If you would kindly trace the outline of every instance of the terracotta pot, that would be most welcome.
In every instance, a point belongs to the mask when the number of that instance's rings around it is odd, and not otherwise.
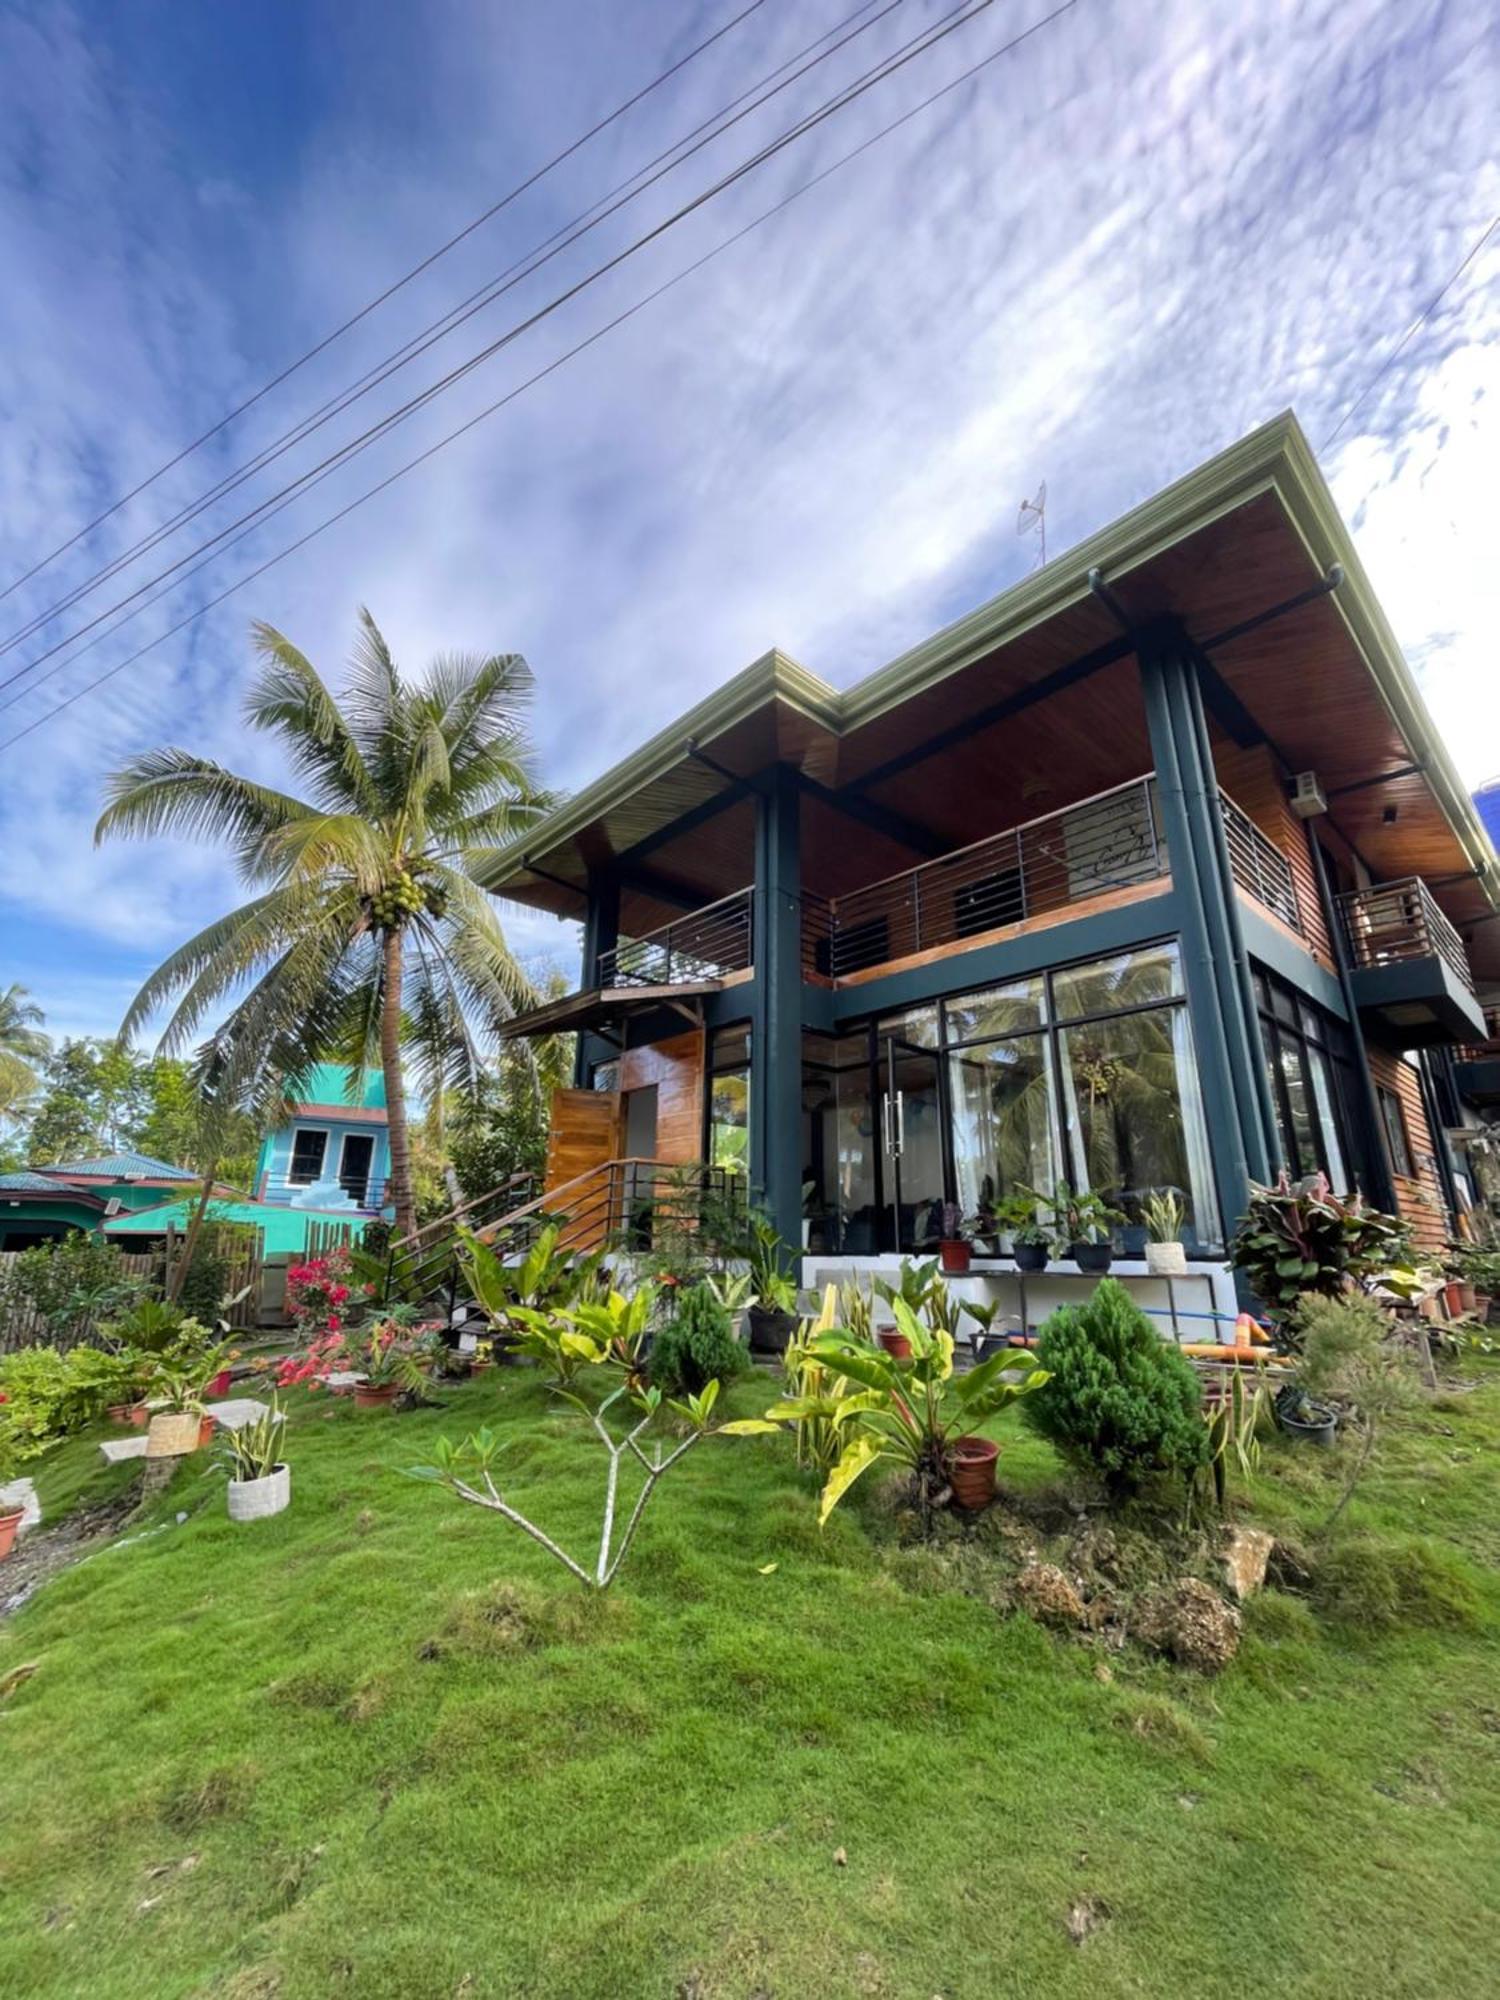
[[[109,1421],[118,1425],[129,1425],[134,1422],[133,1413],[133,1406],[127,1403],[120,1403],[108,1406],[107,1415]]]
[[[398,1392],[398,1385],[393,1383],[383,1384],[373,1384],[362,1382],[354,1386],[354,1400],[357,1408],[387,1408],[392,1404]]]
[[[1487,1323],[1492,1304],[1492,1297],[1476,1290],[1475,1303],[1475,1311],[1482,1324]]]
[[[1476,1312],[1478,1296],[1475,1285],[1468,1281],[1459,1280],[1460,1307],[1463,1312],[1471,1314]]]
[[[25,1509],[17,1508],[12,1510],[0,1511],[0,1561],[9,1556],[15,1543]]]
[[[146,1458],[154,1459],[184,1456],[197,1449],[200,1441],[200,1420],[197,1412],[159,1411],[151,1417],[147,1431]]]
[[[1463,1287],[1459,1281],[1449,1281],[1444,1285],[1442,1294],[1444,1311],[1450,1319],[1458,1318],[1464,1312]]]
[[[151,1414],[147,1401],[141,1400],[129,1406],[128,1421],[133,1427],[145,1428],[149,1423]]]
[[[215,1418],[207,1413],[203,1413],[199,1421],[198,1448],[202,1449],[210,1445],[214,1438],[217,1426]]]
[[[895,1359],[902,1360],[910,1358],[912,1351],[910,1339],[894,1328],[881,1328],[878,1334],[879,1343],[888,1355]]]
[[[939,1249],[941,1267],[944,1273],[952,1275],[964,1275],[970,1271],[972,1258],[972,1245],[964,1239],[945,1239],[940,1242]]]
[[[967,1437],[956,1441],[951,1454],[950,1478],[955,1504],[967,1511],[978,1511],[994,1500],[999,1446],[996,1441],[979,1437]]]

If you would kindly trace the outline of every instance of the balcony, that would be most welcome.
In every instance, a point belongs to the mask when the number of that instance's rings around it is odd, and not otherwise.
[[[994,933],[1026,922],[1053,920],[1075,906],[1130,899],[1165,878],[1169,870],[1157,819],[1154,780],[1148,775],[830,901],[804,894],[804,969],[811,975],[837,983],[917,955],[972,947]]]
[[[1454,1051],[1454,1082],[1459,1095],[1473,1106],[1492,1107],[1500,1104],[1500,1009],[1488,1009],[1484,1016],[1487,1035],[1483,1040],[1462,1045]]]
[[[1351,968],[1354,997],[1362,1013],[1371,1015],[1409,1047],[1483,1040],[1486,1022],[1475,995],[1472,974],[1462,940],[1420,877],[1412,877],[1341,895],[1338,907],[1340,925]]]
[[[603,989],[696,985],[726,979],[749,970],[753,962],[753,891],[748,887],[643,936],[621,942],[616,948],[599,956],[598,986]]]
[[[1299,935],[1303,929],[1292,869],[1287,857],[1223,790],[1219,791],[1232,874],[1236,885]]]
[[[381,1213],[386,1199],[386,1181],[374,1175],[359,1179],[321,1179],[313,1182],[291,1181],[283,1177],[265,1175],[256,1191],[257,1200],[272,1206],[325,1213],[346,1213],[352,1218],[377,1216]]]

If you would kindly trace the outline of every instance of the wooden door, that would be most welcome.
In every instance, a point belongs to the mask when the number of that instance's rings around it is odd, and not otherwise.
[[[546,1195],[595,1168],[620,1157],[623,1127],[623,1102],[619,1092],[559,1088],[553,1092],[545,1178]],[[595,1249],[603,1240],[609,1218],[597,1195],[589,1206],[589,1216],[565,1233],[564,1240],[573,1248]]]

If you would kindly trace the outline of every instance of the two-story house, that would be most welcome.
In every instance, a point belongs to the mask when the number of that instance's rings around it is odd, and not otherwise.
[[[1267,425],[1112,525],[853,687],[840,691],[776,651],[763,656],[505,850],[488,881],[494,893],[584,924],[581,988],[510,1025],[513,1035],[572,1028],[581,1036],[578,1084],[555,1101],[548,1188],[573,1209],[623,1161],[746,1161],[751,1188],[814,1278],[848,1262],[933,1248],[945,1201],[981,1217],[1019,1183],[1104,1190],[1133,1219],[1151,1189],[1181,1191],[1192,1255],[1219,1263],[1252,1181],[1318,1169],[1406,1216],[1424,1245],[1443,1242],[1459,1190],[1434,1089],[1433,1058],[1486,1039],[1478,992],[1500,981],[1500,862],[1427,712],[1300,428],[1289,415]]]

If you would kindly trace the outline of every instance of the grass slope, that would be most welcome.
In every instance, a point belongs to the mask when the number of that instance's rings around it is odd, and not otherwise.
[[[1214,1684],[1127,1653],[1099,1680],[1097,1654],[948,1587],[938,1566],[893,1558],[853,1505],[822,1534],[785,1440],[707,1443],[664,1485],[617,1591],[594,1602],[506,1524],[396,1475],[437,1434],[487,1420],[516,1430],[508,1484],[571,1549],[589,1545],[603,1457],[530,1376],[506,1370],[455,1391],[447,1413],[370,1414],[312,1395],[292,1399],[293,1509],[275,1521],[232,1527],[218,1486],[185,1469],[158,1509],[159,1531],[81,1562],[0,1627],[0,1671],[35,1660],[38,1670],[0,1706],[0,1984],[6,1995],[301,2000],[301,1996],[528,1996],[530,2000],[1032,1996],[1475,1995],[1494,1991],[1487,1909],[1500,1876],[1500,1524],[1495,1473],[1500,1381],[1439,1404],[1400,1430],[1353,1511],[1345,1610],[1368,1613],[1371,1575],[1437,1579],[1421,1615],[1450,1622],[1370,1634],[1271,1592],[1253,1606],[1240,1659]],[[1320,1456],[1269,1446],[1257,1515],[1290,1532],[1325,1513],[1339,1468]],[[43,1469],[43,1492],[95,1499],[87,1439]],[[1003,1476],[1036,1486],[1058,1476],[1047,1450],[1009,1428]],[[1069,1909],[1088,1901],[1107,1918],[1081,1946],[1067,1935]],[[743,1414],[764,1399],[754,1382],[731,1398]]]

